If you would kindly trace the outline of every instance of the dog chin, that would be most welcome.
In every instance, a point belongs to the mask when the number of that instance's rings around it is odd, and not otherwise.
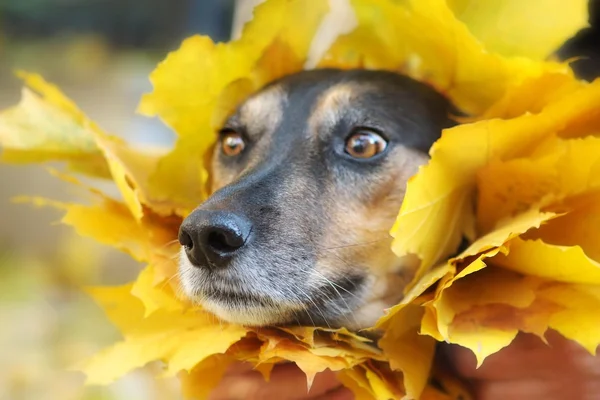
[[[280,325],[285,324],[293,318],[293,310],[286,311],[280,304],[277,308],[271,307],[267,304],[233,304],[226,299],[211,298],[201,293],[203,292],[198,285],[200,275],[197,267],[193,266],[188,259],[183,249],[180,254],[179,267],[179,279],[185,296],[216,316],[226,322],[255,327],[273,325]]]
[[[264,307],[246,307],[242,308],[225,305],[209,300],[200,301],[204,309],[214,314],[219,318],[227,322],[246,326],[259,327],[278,325],[285,325],[289,320],[285,319],[281,310],[277,310]]]
[[[308,307],[304,305],[286,301],[282,299],[274,299],[263,294],[244,292],[231,288],[221,282],[219,286],[213,287],[199,269],[191,264],[183,250],[180,256],[179,274],[181,286],[187,298],[195,302],[219,318],[226,322],[255,327],[281,325],[312,325],[334,327],[345,327],[352,330],[358,330],[372,325],[383,313],[383,308],[376,310],[381,306],[378,302],[375,307],[369,307],[364,304],[358,305],[342,314],[328,312],[328,307],[340,309],[335,305],[324,305],[324,309]],[[368,289],[372,284],[364,284],[363,290]]]

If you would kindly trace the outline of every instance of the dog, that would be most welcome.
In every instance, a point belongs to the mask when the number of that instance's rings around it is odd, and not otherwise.
[[[392,252],[390,231],[402,203],[408,181],[428,159],[428,151],[444,129],[456,124],[451,118],[453,107],[447,99],[428,85],[395,73],[380,71],[323,69],[299,72],[272,82],[243,102],[224,124],[212,157],[212,196],[185,218],[178,233],[181,246],[179,274],[184,294],[224,320],[248,326],[284,325],[291,324],[359,329],[370,326],[390,307],[401,300],[404,287],[414,275],[418,260],[410,256],[399,258]]]

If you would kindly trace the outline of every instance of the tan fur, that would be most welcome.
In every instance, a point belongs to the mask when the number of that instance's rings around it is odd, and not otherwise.
[[[264,147],[268,146],[274,130],[281,122],[283,114],[283,108],[287,100],[286,92],[280,85],[274,85],[268,89],[252,96],[245,101],[240,107],[238,111],[239,121],[241,125],[247,127],[247,132],[255,132],[260,131],[264,132],[261,141],[260,145]],[[211,181],[212,185],[211,188],[213,192],[225,186],[233,181],[237,175],[220,168],[217,161],[217,157],[219,149],[213,152]],[[246,166],[247,170],[252,168],[259,159],[253,159]]]
[[[287,99],[285,90],[280,85],[275,85],[262,92],[258,95],[255,95],[246,100],[239,110],[240,122],[246,126],[248,132],[255,132],[264,129],[272,133],[272,130],[280,124],[283,114],[283,107]]]
[[[322,222],[325,228],[325,239],[318,245],[321,249],[315,268],[317,272],[313,277],[315,283],[323,279],[337,280],[344,275],[363,271],[365,264],[369,269],[369,283],[363,306],[359,308],[349,326],[367,326],[373,323],[384,309],[396,303],[401,299],[405,285],[412,279],[418,259],[409,257],[400,260],[392,251],[389,231],[398,213],[398,207],[405,193],[405,185],[409,178],[416,173],[419,166],[427,163],[427,156],[411,149],[400,147],[389,158],[387,167],[374,180],[374,189],[366,200],[360,199],[353,186],[339,190],[332,186],[328,192],[328,218]],[[286,94],[282,87],[276,86],[248,99],[239,109],[240,122],[251,131],[264,131],[260,144],[264,148],[268,147],[274,129],[281,121]],[[374,88],[354,83],[344,83],[333,86],[323,93],[315,104],[308,123],[308,134],[310,138],[319,135],[320,128],[335,123],[340,112],[352,105],[352,100],[361,94]],[[309,186],[300,172],[291,176],[285,183],[286,192],[295,196],[300,203]],[[236,177],[222,173],[215,163],[213,171],[215,190],[230,183]],[[297,209],[289,208],[284,211],[289,224],[302,224],[300,217],[295,213]],[[260,157],[247,163],[246,170],[251,169]],[[265,153],[258,149],[257,154]]]
[[[365,85],[361,85],[351,82],[334,85],[321,95],[317,101],[309,118],[308,124],[309,128],[308,133],[310,137],[318,134],[320,126],[334,123],[338,118],[338,114],[346,108],[351,107],[352,100],[370,88]]]
[[[381,310],[398,302],[402,298],[404,286],[411,280],[417,264],[416,258],[410,257],[399,259],[391,250],[391,239],[389,232],[398,213],[398,206],[401,202],[405,192],[405,185],[408,179],[417,172],[418,166],[427,163],[427,156],[407,148],[399,147],[389,159],[389,165],[376,179],[375,190],[365,199],[358,196],[355,188],[347,187],[342,190],[332,190],[328,197],[331,217],[327,223],[323,245],[324,250],[318,259],[317,268],[322,274],[331,277],[352,273],[356,264],[368,267],[371,278],[369,293],[365,299],[364,312],[357,312],[356,317],[361,324],[363,318],[372,318],[373,314],[368,312],[371,304],[387,304]]]
[[[253,225],[245,243],[223,263],[218,271],[182,259],[180,271],[186,294],[198,300],[206,308],[228,321],[252,325],[292,323],[345,326],[354,329],[370,326],[390,307],[399,302],[418,265],[417,256],[396,257],[391,248],[392,239],[389,232],[395,221],[404,197],[408,180],[429,160],[424,152],[407,147],[424,148],[422,141],[437,134],[444,114],[424,107],[431,100],[408,82],[388,77],[396,86],[389,87],[388,80],[360,78],[338,79],[334,73],[315,72],[277,82],[247,99],[227,122],[226,128],[240,131],[248,140],[247,150],[236,159],[226,158],[217,144],[212,161],[212,189],[217,192],[199,207],[198,212],[226,211],[245,218]],[[373,159],[353,159],[344,149],[344,142],[359,129],[379,134],[390,143],[384,153]],[[245,294],[247,298],[238,304],[232,300],[231,293]],[[252,303],[250,294],[269,301]],[[223,298],[211,293],[223,291]],[[205,292],[211,298],[201,298]]]

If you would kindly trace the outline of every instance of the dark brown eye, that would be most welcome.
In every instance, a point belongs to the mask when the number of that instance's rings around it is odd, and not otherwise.
[[[359,131],[351,135],[346,141],[345,151],[352,157],[364,159],[371,158],[385,150],[387,146],[387,141],[379,135],[370,131],[362,130],[364,131]]]
[[[245,142],[241,134],[232,130],[226,130],[221,132],[221,137],[220,141],[223,154],[232,157],[241,154],[245,147]]]

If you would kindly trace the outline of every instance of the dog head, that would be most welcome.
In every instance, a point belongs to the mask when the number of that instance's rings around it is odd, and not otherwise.
[[[415,270],[414,260],[397,258],[391,251],[389,231],[394,222],[403,199],[407,181],[427,160],[427,152],[444,128],[451,126],[449,102],[430,87],[406,77],[387,72],[359,70],[314,70],[292,75],[270,84],[244,102],[224,125],[212,159],[212,182],[214,194],[185,219],[180,230],[181,253],[180,278],[186,294],[223,319],[247,325],[298,324],[340,326],[358,328],[370,325],[389,307],[401,299],[404,286]]]

